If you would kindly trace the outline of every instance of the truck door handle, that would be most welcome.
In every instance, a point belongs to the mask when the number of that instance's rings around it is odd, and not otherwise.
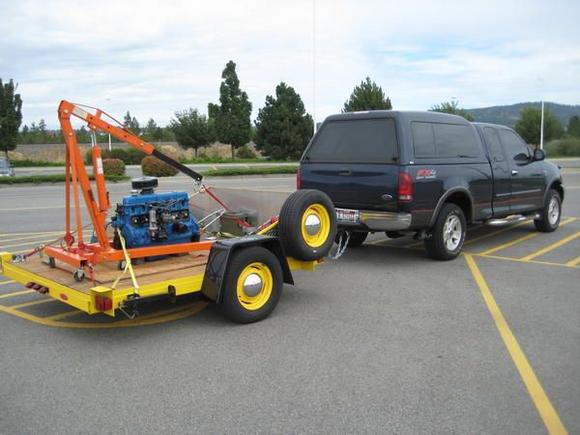
[[[339,171],[338,174],[342,176],[350,176],[352,175],[352,171],[350,170],[345,170],[343,171]]]
[[[518,175],[519,172],[516,170],[512,170],[511,173],[512,176]]]

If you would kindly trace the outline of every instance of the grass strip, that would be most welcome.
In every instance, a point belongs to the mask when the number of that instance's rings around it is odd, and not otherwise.
[[[49,175],[20,176],[10,177],[0,177],[0,185],[5,184],[11,185],[12,184],[21,184],[30,183],[34,184],[47,183],[57,183],[65,181],[65,174],[53,174]],[[130,177],[123,175],[110,175],[105,177],[107,181],[116,182],[129,180]],[[92,180],[95,178],[92,175],[88,177]]]

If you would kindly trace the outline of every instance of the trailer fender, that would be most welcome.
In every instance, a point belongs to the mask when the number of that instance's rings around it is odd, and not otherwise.
[[[279,238],[272,236],[255,235],[241,238],[235,238],[216,241],[213,245],[209,255],[202,286],[202,292],[208,299],[220,304],[225,280],[227,275],[230,261],[233,253],[237,250],[253,246],[260,246],[265,248],[272,252],[278,259],[282,268],[284,283],[293,285],[294,283],[291,271]]]

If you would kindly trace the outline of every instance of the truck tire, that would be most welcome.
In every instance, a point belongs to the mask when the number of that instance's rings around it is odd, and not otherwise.
[[[558,227],[561,219],[561,198],[559,193],[555,190],[551,189],[548,194],[546,203],[540,213],[540,218],[534,220],[535,227],[538,231],[547,233],[555,231]]]
[[[331,200],[325,193],[317,190],[298,190],[290,195],[283,204],[279,217],[279,237],[287,255],[302,261],[310,261],[317,260],[327,255],[333,244],[337,232],[335,210]]]
[[[231,258],[227,271],[221,303],[219,306],[220,310],[226,317],[235,322],[245,324],[262,320],[272,313],[280,298],[283,286],[283,272],[278,258],[271,252],[265,248],[258,246],[237,250]]]
[[[462,209],[456,205],[451,203],[446,203],[442,208],[436,220],[435,225],[431,233],[431,237],[425,239],[425,245],[428,255],[432,258],[443,261],[451,260],[457,257],[461,251],[465,240],[466,232],[466,220]]]
[[[368,235],[368,232],[362,231],[350,231],[350,233],[348,245],[349,248],[354,248],[359,247],[363,244],[366,239]],[[340,234],[337,234],[336,238],[335,239],[336,243],[338,243]]]

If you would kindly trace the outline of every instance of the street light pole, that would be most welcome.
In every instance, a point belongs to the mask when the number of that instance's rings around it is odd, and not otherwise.
[[[542,100],[541,105],[541,119],[540,138],[540,149],[544,150],[543,149],[543,145],[544,129],[544,100]]]

